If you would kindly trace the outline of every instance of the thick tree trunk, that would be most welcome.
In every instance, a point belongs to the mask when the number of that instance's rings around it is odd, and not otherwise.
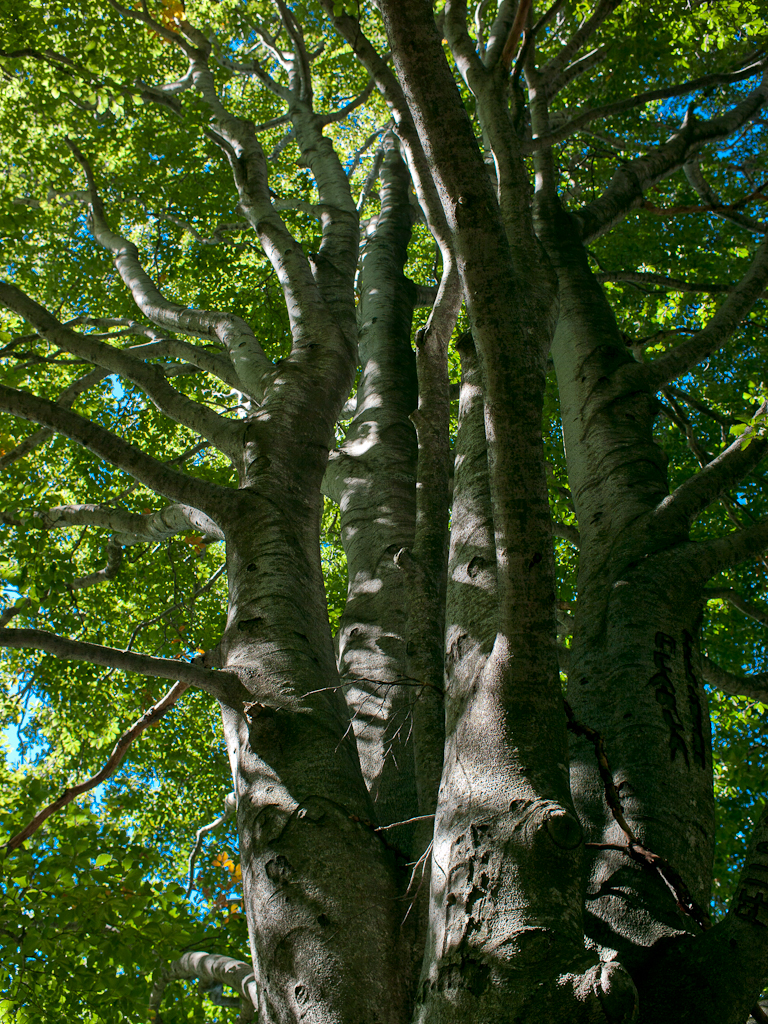
[[[723,1001],[713,999],[700,969],[694,972],[698,984],[685,987],[685,998],[669,999],[671,962],[681,975],[698,960],[714,962],[705,951],[719,942],[707,928],[715,829],[709,713],[701,675],[698,634],[707,569],[698,547],[688,540],[685,518],[670,515],[665,458],[651,436],[656,404],[620,338],[612,312],[590,271],[573,221],[555,205],[540,204],[541,231],[560,281],[560,315],[552,349],[559,384],[568,472],[581,534],[577,610],[569,664],[568,696],[577,721],[597,731],[603,739],[623,817],[635,839],[663,861],[661,871],[630,857],[629,838],[612,814],[593,745],[581,739],[571,745],[571,781],[575,802],[590,841],[585,923],[587,934],[604,959],[620,958],[638,986],[642,1024],[677,1024],[681,1021],[744,1021],[750,1002],[725,1009]]]
[[[302,710],[276,710],[252,704],[243,717],[227,709],[224,714],[226,739],[236,787],[244,893],[264,1022],[379,1020],[397,1022],[404,1020],[404,996],[397,959],[399,917],[392,856],[372,827],[373,808],[362,777],[348,711],[340,686],[327,618],[318,546],[320,505],[319,484],[325,461],[322,452],[300,459],[294,441],[284,437],[271,439],[271,453],[292,448],[291,463],[298,470],[291,481],[269,471],[237,497],[237,515],[227,530],[230,610],[222,648],[224,664],[277,680],[298,699]]]
[[[352,351],[332,321],[326,321],[326,336],[316,345],[303,328],[300,347],[277,369],[261,405],[245,426],[241,487],[219,517],[226,538],[230,612],[220,646],[222,663],[238,671],[244,683],[266,677],[291,698],[286,709],[247,704],[243,715],[224,710],[225,735],[235,784],[244,896],[264,1024],[287,1024],[301,1020],[356,1024],[360,1021],[402,1022],[407,1016],[407,983],[399,968],[400,915],[393,853],[373,827],[374,809],[362,774],[348,708],[339,677],[327,613],[319,548],[321,485],[336,419],[352,383]]]
[[[566,1018],[586,1022],[627,1017],[634,1004],[634,990],[619,966],[601,967],[583,945],[581,874],[582,834],[569,797],[565,724],[555,647],[554,576],[541,432],[541,416],[552,294],[530,222],[523,222],[510,242],[462,103],[446,63],[429,4],[411,4],[407,14],[396,4],[379,0],[401,82],[424,148],[431,160],[447,221],[452,232],[471,325],[482,369],[496,568],[496,636],[464,713],[467,728],[453,731],[461,741],[453,756],[469,771],[463,793],[454,790],[456,822],[465,817],[467,829],[456,835],[446,865],[434,858],[433,873],[452,871],[451,856],[463,867],[455,876],[456,924],[449,934],[433,917],[433,933],[449,936],[445,946],[432,945],[433,963],[425,964],[420,1021],[527,1021]],[[432,915],[446,913],[435,899]]]
[[[416,434],[410,418],[417,405],[416,369],[410,338],[416,288],[403,276],[412,219],[405,168],[391,139],[382,166],[381,211],[365,245],[360,283],[359,348],[362,370],[357,390],[355,415],[341,447],[333,453],[324,481],[327,492],[339,503],[341,536],[347,558],[348,595],[337,638],[339,671],[345,688],[364,776],[371,795],[376,824],[386,825],[412,818],[418,814],[411,714],[417,691],[407,672],[406,635],[408,599],[406,578],[394,563],[398,551],[413,544],[416,508]],[[403,826],[389,833],[389,841],[410,857],[413,826]]]

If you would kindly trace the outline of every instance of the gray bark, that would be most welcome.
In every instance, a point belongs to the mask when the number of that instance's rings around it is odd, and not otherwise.
[[[569,477],[581,535],[577,606],[569,664],[568,698],[578,719],[602,735],[624,819],[640,843],[671,866],[699,908],[708,906],[712,871],[714,824],[709,719],[699,647],[699,626],[706,581],[719,567],[713,549],[724,541],[694,545],[687,539],[693,513],[673,514],[675,500],[702,508],[720,492],[707,481],[750,453],[730,450],[668,497],[665,459],[650,435],[656,405],[622,344],[612,314],[588,268],[575,225],[554,206],[540,203],[540,228],[559,279],[560,312],[552,350],[559,381]],[[764,971],[735,910],[725,924],[707,931],[703,911],[684,910],[683,890],[628,855],[626,835],[608,807],[606,789],[591,745],[576,740],[571,751],[571,786],[590,843],[585,928],[604,961],[619,957],[638,987],[641,1022],[743,1021],[760,989]],[[717,969],[717,997],[710,980],[727,932],[729,969],[740,974],[732,989]],[[750,925],[762,940],[759,914]]]
[[[415,362],[410,339],[415,290],[403,275],[412,218],[407,192],[407,178],[393,139],[389,140],[381,170],[381,209],[364,249],[361,278],[359,354],[363,372],[358,383],[355,415],[341,447],[332,454],[324,485],[341,506],[340,530],[348,562],[348,596],[337,639],[339,668],[351,714],[363,771],[372,799],[377,823],[384,825],[418,816],[411,713],[418,696],[417,681],[409,676],[406,652],[407,580],[394,563],[398,552],[413,545],[416,505],[416,436],[410,417],[417,405]],[[413,826],[403,826],[390,836],[390,842],[411,856]]]
[[[555,646],[554,595],[549,514],[542,468],[540,418],[552,296],[529,218],[509,240],[462,103],[444,59],[429,5],[412,3],[407,16],[396,4],[380,3],[400,79],[424,148],[431,161],[446,218],[453,235],[469,316],[482,367],[497,576],[497,633],[474,699],[498,727],[477,750],[481,758],[472,776],[478,785],[463,796],[476,832],[463,837],[475,847],[467,855],[484,881],[472,900],[483,900],[480,925],[461,929],[424,972],[438,971],[438,983],[426,988],[418,1020],[524,1020],[535,1014],[571,1013],[574,1020],[600,1020],[608,991],[623,989],[609,1013],[619,1019],[632,1010],[633,987],[617,965],[602,972],[582,943],[580,876],[581,833],[568,793],[566,741]],[[512,197],[517,211],[525,208],[522,194]],[[556,878],[558,897],[553,899],[552,879]],[[517,268],[526,267],[525,286]]]
[[[694,544],[688,532],[699,514],[757,467],[768,447],[757,431],[731,445],[670,493],[665,456],[654,439],[655,391],[723,347],[768,283],[768,243],[759,244],[747,275],[731,288],[630,270],[593,275],[583,246],[643,204],[646,190],[681,169],[716,213],[724,210],[695,163],[705,147],[748,125],[768,100],[768,78],[710,121],[690,117],[668,141],[619,167],[603,194],[570,216],[559,204],[553,145],[595,120],[657,99],[752,78],[766,63],[550,118],[549,100],[608,55],[604,46],[579,56],[618,1],[601,0],[550,61],[537,68],[535,34],[562,6],[556,2],[538,21],[526,0],[500,2],[484,45],[485,2],[476,7],[474,40],[462,0],[448,0],[437,19],[427,0],[379,0],[396,73],[350,14],[320,1],[372,81],[342,112],[320,115],[313,106],[312,59],[293,8],[276,0],[282,50],[265,30],[256,33],[284,75],[278,81],[257,61],[237,66],[186,20],[171,28],[111,1],[125,17],[147,24],[184,55],[190,69],[179,82],[143,92],[180,110],[179,96],[193,90],[214,127],[205,131],[229,163],[245,227],[258,237],[283,290],[292,333],[291,355],[272,366],[247,322],[224,312],[188,309],[168,300],[141,264],[137,247],[109,227],[89,163],[73,146],[87,179],[93,235],[110,253],[138,308],[157,326],[221,345],[219,353],[124,322],[152,342],[130,350],[61,322],[11,285],[0,286],[0,300],[30,320],[41,336],[96,368],[56,401],[0,385],[0,408],[44,427],[0,463],[8,464],[56,430],[174,502],[150,517],[92,504],[38,513],[45,528],[88,524],[113,531],[109,565],[77,585],[107,579],[123,545],[161,540],[188,528],[225,543],[230,597],[225,634],[201,664],[187,665],[28,630],[0,630],[0,642],[184,680],[219,698],[233,781],[253,964],[189,953],[165,975],[235,983],[247,1017],[258,1003],[259,1024],[538,1024],[542,1023],[743,1024],[762,987],[768,950],[768,823],[757,826],[731,911],[717,927],[707,927],[715,828],[709,717],[703,681],[754,697],[764,692],[764,678],[743,681],[701,658],[699,624],[710,578],[767,547],[768,522]],[[239,475],[237,489],[209,484],[162,463],[69,409],[74,398],[108,372],[130,379],[161,412],[227,454]],[[599,282],[608,279],[724,294],[718,310],[701,332],[648,363],[632,359]],[[354,298],[360,223],[347,176],[323,129],[367,97],[374,84],[387,105],[408,170],[388,138],[381,166],[381,209],[365,245],[357,315]],[[569,483],[579,527],[551,524],[540,427],[549,350],[558,376]],[[430,322],[411,348],[412,309],[427,295],[403,276],[412,221],[408,174],[444,265]],[[321,487],[338,502],[349,571],[348,598],[335,648],[329,627],[320,557]],[[285,122],[315,181],[318,202],[274,200],[259,131]],[[227,107],[210,65],[259,77],[286,109],[259,128]],[[446,347],[463,296],[472,332],[461,340],[462,376],[450,540],[446,545],[451,465]],[[572,636],[571,649],[558,651],[552,533],[580,546],[578,603],[559,630]],[[252,398],[245,420],[221,417],[172,385],[172,375],[201,370]],[[318,254],[307,255],[280,214],[290,207],[318,219],[322,236]],[[335,452],[335,426],[352,386],[359,355],[361,368],[351,428]],[[458,90],[442,49],[443,31],[472,100]],[[466,109],[471,105],[495,173],[490,178]],[[558,664],[568,668],[569,743]],[[186,359],[184,368],[149,364],[158,355]],[[525,15],[530,26],[511,65]]]

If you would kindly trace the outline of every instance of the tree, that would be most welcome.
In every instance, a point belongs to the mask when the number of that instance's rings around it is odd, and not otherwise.
[[[768,816],[751,806],[746,853],[734,840],[735,789],[760,790],[762,769],[728,761],[727,737],[758,748],[764,734],[737,697],[762,705],[767,664],[745,615],[764,625],[766,390],[760,378],[768,247],[761,218],[768,80],[763,12],[756,3],[688,5],[498,3],[309,3],[164,0],[131,7],[109,3],[19,5],[1,48],[7,193],[3,336],[8,600],[0,638],[21,688],[6,699],[10,714],[32,695],[31,717],[50,783],[10,773],[21,789],[6,848],[9,888],[37,898],[36,920],[12,903],[4,928],[23,969],[9,987],[8,1013],[54,1006],[40,956],[59,964],[39,893],[95,885],[121,901],[83,938],[96,898],[54,934],[76,936],[73,971],[90,972],[96,948],[115,941],[142,981],[165,948],[186,953],[155,978],[154,1013],[174,977],[230,984],[242,1014],[266,1022],[745,1022],[768,975]],[[174,852],[219,800],[222,758],[210,746],[211,697],[219,702],[237,806],[236,825],[253,975],[234,949],[241,933],[218,931],[218,958],[198,951],[200,918],[168,883]],[[119,785],[57,822],[23,828],[48,793],[99,766],[139,703],[146,714],[119,743],[101,781],[136,737],[170,708],[177,725],[131,753],[141,787],[118,834]],[[137,1019],[128,989],[120,1008],[101,995],[97,1019]],[[725,798],[725,840],[715,852],[715,777]],[[86,867],[65,867],[102,835],[107,849]],[[347,599],[340,601],[339,541],[347,564]],[[130,841],[138,851],[128,867],[114,849]],[[175,685],[158,701],[158,679]]]

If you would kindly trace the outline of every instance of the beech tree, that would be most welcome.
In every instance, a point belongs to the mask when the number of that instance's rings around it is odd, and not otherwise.
[[[7,757],[3,927],[6,1017],[29,1020],[145,1020],[232,1019],[267,1022],[745,1024],[768,978],[768,819],[762,807],[766,548],[764,329],[768,250],[763,219],[768,72],[763,6],[746,0],[693,4],[477,2],[198,0],[86,3],[11,3],[0,52],[4,177],[2,456],[5,484],[4,720],[21,751]],[[239,847],[200,854],[205,836],[234,822]],[[214,1000],[199,1004],[182,979],[198,979]]]

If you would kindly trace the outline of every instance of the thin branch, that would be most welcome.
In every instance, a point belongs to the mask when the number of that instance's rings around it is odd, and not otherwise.
[[[558,82],[563,70],[599,27],[613,12],[622,0],[600,0],[594,12],[590,18],[584,20],[557,54],[540,69],[543,80],[550,84],[554,94],[559,87]]]
[[[140,631],[165,619],[171,615],[177,610],[187,605],[191,610],[194,606],[195,599],[201,594],[209,591],[226,570],[226,564],[222,564],[208,579],[205,583],[199,585],[193,589],[188,602],[181,600],[175,602],[150,618],[140,621],[132,630],[125,649],[130,652]],[[204,654],[202,664],[206,667],[216,667],[220,661],[220,648],[217,646]]]
[[[722,427],[728,428],[735,423],[734,419],[725,415],[714,409],[700,399],[679,388],[669,387],[667,391],[684,402],[691,408],[713,420]]]
[[[732,290],[732,286],[720,284],[696,282],[689,282],[684,280],[650,272],[626,271],[595,273],[596,280],[601,283],[612,282],[624,282],[641,285],[646,284],[655,285],[673,291],[685,291],[715,294],[727,293]]]
[[[371,78],[360,94],[342,108],[335,112],[319,116],[319,120],[322,125],[325,125],[342,121],[347,115],[360,106],[369,98],[375,87],[375,82]]]
[[[382,826],[378,826],[374,828],[374,832],[384,832],[399,827],[421,822],[434,821],[435,813],[420,815],[386,825]]]
[[[190,234],[196,241],[203,245],[210,246],[219,245],[222,241],[229,242],[233,240],[223,237],[228,234],[239,234],[251,231],[251,226],[247,221],[225,222],[217,225],[209,236],[203,235],[191,224],[182,218],[168,212],[154,214],[158,219],[167,221],[174,224]],[[149,210],[145,207],[142,207],[148,214]]]
[[[363,182],[357,202],[357,207],[358,213],[362,213],[365,205],[374,189],[379,176],[384,155],[384,149],[381,145],[377,150],[372,161],[371,166]]]
[[[43,428],[35,431],[13,449],[0,458],[0,471],[4,470],[17,460],[25,457],[43,444],[54,435],[54,431],[48,428]],[[106,372],[99,370],[94,370],[69,385],[59,396],[55,403],[65,408],[70,408],[78,396],[98,384],[107,376]]]
[[[683,170],[689,183],[706,203],[706,209],[727,220],[756,233],[765,233],[768,229],[768,224],[738,212],[738,207],[743,206],[763,195],[766,185],[761,185],[750,194],[735,204],[727,204],[723,203],[705,179],[698,159],[685,163]]]
[[[757,248],[747,273],[731,291],[703,330],[695,334],[687,341],[657,357],[653,362],[644,364],[637,370],[653,391],[693,368],[725,344],[762,295],[768,285],[768,234]]]
[[[156,724],[190,686],[190,682],[177,681],[168,692],[125,731],[117,741],[110,756],[100,771],[84,781],[63,791],[58,798],[38,812],[24,828],[10,839],[5,847],[6,853],[11,853],[20,846],[37,831],[46,819],[73,801],[79,796],[99,785],[115,773],[129,748],[136,738],[150,726]]]
[[[147,326],[129,318],[100,318],[80,316],[62,325],[69,328],[80,325],[125,327],[125,331],[113,332],[93,337],[108,341],[123,334],[130,334],[150,338],[151,344],[132,346],[126,351],[134,357],[145,359],[166,354],[187,361],[204,372],[218,378],[235,390],[241,390],[242,384],[228,356],[201,347],[169,334],[162,333],[154,326]],[[186,223],[177,219],[177,223],[181,225]],[[166,369],[166,376],[170,372]]]
[[[661,393],[667,401],[660,403],[661,411],[685,433],[688,446],[702,469],[714,460],[712,455],[703,448],[694,430],[693,425],[687,415],[668,388],[662,388]]]
[[[519,79],[531,47],[534,43],[540,31],[560,10],[564,6],[565,0],[554,0],[554,2],[530,29],[523,29],[523,41],[516,60],[512,77],[515,82]]]
[[[545,84],[544,89],[545,98],[549,102],[559,91],[604,60],[605,60],[609,53],[612,46],[606,45],[593,49],[567,66],[562,72],[556,81]],[[562,115],[561,125],[566,123],[570,113],[566,110],[558,112]]]
[[[766,59],[743,71],[731,74],[712,74],[682,84],[661,89],[652,90],[599,107],[585,110],[574,116],[566,123],[550,133],[538,137],[530,143],[530,149],[535,150],[546,148],[564,140],[594,120],[608,117],[652,102],[686,94],[694,91],[737,82],[763,73],[766,67]],[[562,86],[559,86],[547,92],[548,99]]]
[[[680,875],[668,862],[645,847],[639,842],[625,818],[621,801],[613,780],[613,772],[608,761],[603,737],[599,732],[577,721],[569,703],[564,700],[568,729],[576,735],[583,737],[593,744],[598,764],[598,771],[603,782],[606,800],[613,817],[626,837],[626,845],[616,847],[637,862],[655,871],[673,894],[680,912],[696,921],[704,931],[711,926],[706,911],[697,904]]]
[[[188,859],[188,884],[185,896],[189,897],[194,886],[196,861],[205,836],[219,827],[234,815],[236,807],[236,800],[235,793],[231,792],[225,797],[223,814],[218,817],[213,821],[203,826],[197,830],[194,843]]]

